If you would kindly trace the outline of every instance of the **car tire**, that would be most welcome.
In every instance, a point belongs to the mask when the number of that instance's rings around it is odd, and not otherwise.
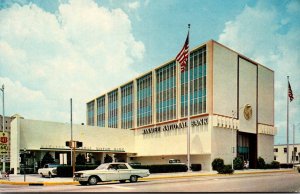
[[[53,178],[53,174],[52,176],[51,172],[47,173],[49,174],[49,178]]]
[[[119,180],[120,183],[125,183],[127,181],[125,180]]]
[[[41,177],[45,178],[43,177],[46,177],[41,173],[40,172]]]
[[[98,178],[95,176],[91,176],[88,180],[89,185],[96,185],[98,182]]]
[[[137,176],[133,175],[131,176],[130,177],[130,182],[137,182],[138,178]]]
[[[80,184],[85,186],[86,185],[89,183],[86,181],[79,181]]]

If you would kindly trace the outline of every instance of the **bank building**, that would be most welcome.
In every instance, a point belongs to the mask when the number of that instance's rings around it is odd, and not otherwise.
[[[188,71],[190,72],[190,164],[202,164],[202,170],[211,171],[211,162],[216,158],[223,158],[225,164],[231,164],[232,159],[238,156],[249,161],[250,168],[256,168],[257,157],[263,157],[268,164],[274,159],[274,137],[276,130],[274,123],[274,71],[213,40],[209,41],[194,48],[190,52],[190,69],[184,72],[180,72],[180,66],[175,62],[175,58],[99,96],[93,97],[87,103],[87,125],[73,125],[73,139],[83,142],[83,147],[76,149],[76,154],[84,154],[91,163],[103,163],[105,155],[111,155],[115,161],[137,162],[143,164],[166,164],[171,159],[179,159],[182,163],[187,163],[187,156],[188,94]],[[19,158],[24,148],[32,154],[28,163],[37,163],[48,151],[58,163],[70,163],[70,148],[66,147],[65,142],[70,140],[70,124],[24,119],[18,116],[11,122],[11,134],[10,168],[20,169]]]

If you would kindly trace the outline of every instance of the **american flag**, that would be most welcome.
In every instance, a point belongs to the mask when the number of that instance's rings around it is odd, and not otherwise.
[[[183,47],[176,57],[176,61],[178,61],[180,65],[181,69],[181,72],[184,72],[186,69],[188,60],[189,44],[189,33],[188,33],[185,43]]]
[[[290,100],[290,103],[294,98],[293,93],[289,82],[288,83],[288,96]]]

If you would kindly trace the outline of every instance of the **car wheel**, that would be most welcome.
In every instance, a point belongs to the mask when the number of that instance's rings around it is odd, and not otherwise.
[[[41,173],[40,173],[41,177],[46,177]]]
[[[125,183],[127,181],[125,180],[119,180],[120,183]]]
[[[87,185],[89,183],[86,181],[80,181],[78,182],[82,185]]]
[[[96,185],[98,182],[98,180],[96,176],[91,176],[88,181],[89,184],[92,185]]]
[[[49,173],[49,178],[52,178],[53,177],[50,171]]]
[[[133,175],[130,177],[130,182],[137,182],[138,178],[137,176]]]

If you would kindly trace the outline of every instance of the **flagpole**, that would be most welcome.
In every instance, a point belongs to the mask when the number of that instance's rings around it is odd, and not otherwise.
[[[289,164],[289,76],[287,76],[287,87],[288,85],[287,90],[287,164]]]
[[[187,159],[188,171],[191,171],[190,166],[191,166],[190,157],[190,48],[188,51],[188,61],[187,65],[188,73],[188,120],[187,124],[188,122],[187,137]],[[188,39],[190,36],[189,37],[190,28],[190,24],[188,24]],[[189,43],[189,40],[188,41]]]

